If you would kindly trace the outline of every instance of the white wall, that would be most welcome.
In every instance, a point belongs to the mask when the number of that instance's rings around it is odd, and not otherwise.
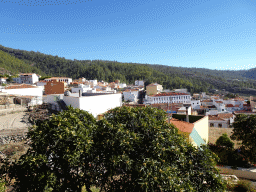
[[[193,123],[194,125],[194,129],[196,129],[196,130],[201,137],[203,139],[207,142],[205,143],[208,143],[209,132],[208,117],[209,116],[206,116],[201,119]]]
[[[200,109],[201,104],[200,101],[201,100],[191,100],[191,105],[192,109]]]
[[[87,111],[93,115],[95,117],[96,117],[100,114],[107,112],[108,110],[113,108],[122,106],[122,95],[120,94],[105,94],[107,95],[88,96],[76,97],[68,96],[64,96],[64,98],[63,99],[67,106],[71,105],[72,107]]]
[[[37,96],[42,97],[43,93],[43,87],[36,87],[34,88],[29,88],[13,89],[4,89],[1,91],[9,94],[19,95],[30,96]]]

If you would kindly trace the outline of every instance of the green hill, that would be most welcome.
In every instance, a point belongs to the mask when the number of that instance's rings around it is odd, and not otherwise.
[[[12,74],[16,74],[20,72],[31,72],[44,75],[45,73],[41,71],[41,70],[36,67],[32,66],[24,61],[17,58],[16,57],[9,54],[1,50],[0,51],[0,68],[2,68],[2,71],[7,71],[11,73]]]
[[[115,61],[99,60],[71,60],[56,56],[48,55],[38,52],[8,48],[0,45],[0,50],[3,58],[2,65],[0,62],[0,67],[1,67],[14,72],[35,72],[43,75],[56,76],[66,76],[74,78],[84,77],[87,79],[92,79],[103,80],[109,82],[119,79],[121,82],[132,83],[138,79],[145,80],[146,83],[157,82],[163,85],[165,89],[183,88],[187,88],[191,93],[196,92],[206,91],[213,89],[217,89],[221,90],[224,89],[234,93],[256,94],[256,83],[253,77],[253,72],[248,75],[248,71],[224,71],[199,68],[190,68],[176,67],[161,65],[156,65],[133,63],[123,63]]]

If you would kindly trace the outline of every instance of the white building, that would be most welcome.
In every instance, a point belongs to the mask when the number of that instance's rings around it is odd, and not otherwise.
[[[42,104],[43,88],[44,87],[40,87],[24,84],[21,85],[9,86],[1,90],[4,94],[5,93],[13,95],[26,96],[32,96],[34,101],[32,102],[36,101],[38,105],[39,104]]]
[[[192,109],[200,109],[201,104],[200,100],[191,100],[191,105]]]
[[[156,95],[150,96],[146,96],[145,99],[144,104],[150,104],[167,103],[176,103],[191,104],[191,96],[189,94],[183,93],[176,93],[172,92],[170,93],[161,93]]]
[[[135,86],[144,86],[144,81],[142,80],[136,80],[135,82]]]
[[[223,101],[217,101],[213,100],[213,105],[215,105],[219,113],[220,112],[225,112],[226,110],[225,103],[224,105]]]
[[[133,89],[128,89],[123,92],[124,100],[125,101],[135,102],[135,104],[138,100],[139,94],[139,90]]]
[[[106,112],[111,109],[122,106],[122,95],[121,93],[115,94],[103,94],[95,93],[97,94],[93,94],[85,96],[63,96],[63,100],[66,104],[67,106],[71,105],[72,107],[87,111],[93,115],[95,117],[96,117],[101,114]]]
[[[46,82],[51,81],[55,81],[56,80],[58,82],[63,82],[68,84],[68,85],[72,82],[72,78],[64,77],[52,77],[50,78],[44,79]]]
[[[23,84],[23,83],[26,84],[33,84],[39,81],[39,76],[37,74],[33,73],[22,73],[24,74],[20,74],[18,78],[13,78],[13,79],[16,83]]]
[[[77,88],[75,87],[71,88],[71,92],[74,93],[79,93],[79,89],[82,93],[89,91],[87,90],[92,90],[92,87],[91,89],[90,85],[79,84]]]
[[[93,84],[91,85],[96,86],[98,84],[97,80],[89,80],[90,84]]]
[[[119,83],[118,86],[119,88],[123,88],[127,87],[126,83]]]
[[[182,107],[178,109],[177,114],[182,114],[186,115],[186,110],[188,111],[188,115],[191,115],[191,107],[190,105],[187,110],[186,108],[187,107]]]
[[[4,84],[2,83],[6,84],[7,82],[7,78],[5,77],[1,77],[0,80],[0,84]]]

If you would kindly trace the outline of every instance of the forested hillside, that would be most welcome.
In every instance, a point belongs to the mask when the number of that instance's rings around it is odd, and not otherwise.
[[[225,89],[234,92],[239,92],[243,91],[243,87],[252,88],[256,88],[255,80],[250,80],[245,78],[247,71],[229,71],[231,72],[197,68],[189,68],[175,67],[160,65],[141,64],[133,63],[123,63],[115,61],[95,60],[71,60],[56,56],[48,55],[38,52],[20,50],[8,48],[0,45],[0,52],[5,59],[0,59],[0,67],[17,72],[35,72],[42,75],[59,76],[66,76],[74,78],[84,77],[87,79],[96,79],[111,82],[118,79],[122,82],[131,83],[138,79],[144,80],[148,83],[157,82],[163,85],[165,89],[182,88],[187,88],[191,93],[195,92],[206,91],[210,89]],[[240,79],[240,81],[234,80],[235,79]]]
[[[41,74],[43,75],[46,74],[39,69],[31,64],[28,64],[28,63],[17,58],[16,57],[9,54],[1,50],[0,51],[0,68],[2,68],[8,71],[9,71],[14,74],[21,72],[31,72]]]

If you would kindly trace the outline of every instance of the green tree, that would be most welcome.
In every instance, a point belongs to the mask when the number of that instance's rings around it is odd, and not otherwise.
[[[88,153],[92,142],[90,136],[96,125],[96,121],[94,117],[86,112],[76,109],[71,108],[57,115],[53,115],[49,120],[42,122],[37,122],[37,125],[29,130],[28,137],[31,141],[30,148],[25,155],[24,155],[15,163],[6,162],[6,166],[2,166],[0,175],[8,175],[9,178],[15,178],[15,189],[18,191],[47,191],[47,189],[51,189],[54,191],[70,191],[67,189],[72,189],[80,192],[83,185],[90,186],[89,182],[90,176],[88,175],[90,156]]]
[[[105,114],[104,119],[96,122],[92,115],[80,110],[69,107],[67,111],[52,116],[49,120],[41,122],[37,122],[37,125],[29,131],[28,136],[30,140],[31,149],[16,162],[2,166],[0,175],[5,176],[8,174],[9,178],[15,178],[15,187],[17,191],[45,191],[49,190],[58,191],[81,191],[82,186],[86,186],[87,191],[90,192],[90,186],[95,185],[100,189],[104,191],[224,191],[225,185],[215,166],[215,161],[216,157],[205,145],[198,149],[189,144],[178,132],[178,129],[167,123],[166,114],[163,110],[149,107],[139,108],[122,107],[111,110]]]
[[[221,135],[223,136],[221,136],[217,139],[216,144],[218,146],[222,146],[227,147],[233,149],[234,145],[234,144],[225,132],[224,134]]]
[[[256,135],[256,115],[250,115],[241,114],[237,115],[233,124],[234,129],[233,130],[233,134],[231,135],[231,139],[243,142],[241,143],[242,145],[243,151],[250,160],[250,161],[255,163],[256,161],[256,145],[255,141]]]
[[[166,114],[163,110],[149,107],[139,108],[121,107],[112,110],[105,114],[105,119],[97,122],[99,128],[94,132],[93,139],[92,152],[95,156],[93,163],[94,167],[97,171],[93,180],[97,180],[101,183],[97,186],[106,191],[173,191],[223,191],[224,185],[215,167],[215,161],[216,156],[205,146],[200,149],[196,149],[183,138],[178,132],[178,129],[167,123]]]

